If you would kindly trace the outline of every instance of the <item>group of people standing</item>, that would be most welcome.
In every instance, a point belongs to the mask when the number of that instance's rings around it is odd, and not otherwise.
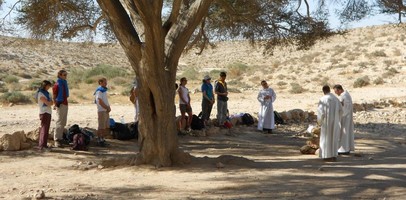
[[[39,116],[41,123],[39,142],[38,149],[41,150],[49,150],[50,148],[47,143],[51,121],[52,109],[56,111],[56,115],[54,138],[54,147],[61,147],[63,143],[63,134],[67,123],[69,90],[67,79],[68,74],[66,70],[60,70],[57,74],[57,79],[53,87],[51,82],[47,80],[42,81],[41,85],[36,94],[36,99],[38,103],[39,111]],[[100,78],[98,81],[99,86],[96,90],[94,94],[98,112],[97,144],[100,146],[108,146],[103,136],[108,133],[109,123],[109,114],[111,110],[107,97],[107,78]],[[48,91],[52,87],[52,97]]]
[[[341,85],[335,85],[333,88],[338,97],[330,93],[330,87],[326,85],[322,88],[324,95],[319,102],[317,112],[317,121],[321,125],[320,144],[320,157],[326,160],[335,161],[339,154],[348,154],[354,150],[354,137],[353,108],[352,99],[349,93],[343,89]],[[53,87],[50,81],[46,80],[42,82],[36,98],[38,103],[39,111],[39,116],[41,123],[39,143],[39,150],[49,149],[47,143],[51,121],[52,109],[56,110],[56,115],[54,139],[54,147],[60,147],[63,140],[63,134],[67,121],[69,89],[68,84],[66,79],[68,74],[66,70],[60,70],[57,75],[57,79]],[[202,96],[202,114],[201,118],[207,126],[213,106],[216,101],[213,95],[217,94],[217,116],[218,124],[221,128],[226,121],[228,116],[228,92],[226,80],[227,75],[226,72],[221,72],[213,87],[210,76],[206,75],[201,86]],[[111,111],[107,96],[107,78],[101,78],[97,81],[99,85],[94,93],[98,114],[97,142],[99,146],[106,146],[108,145],[104,138],[108,131],[109,125],[109,114]],[[258,94],[257,99],[260,103],[260,108],[258,116],[258,129],[267,133],[271,133],[275,126],[273,103],[276,99],[276,93],[264,79],[261,83],[262,88]],[[177,90],[179,97],[179,109],[183,120],[188,113],[188,119],[185,125],[180,124],[180,127],[187,127],[185,131],[190,131],[192,120],[192,115],[191,100],[187,86],[187,79],[183,77]],[[138,121],[139,109],[137,98],[137,84],[135,84],[130,93],[136,98],[131,100],[135,106],[135,121]],[[52,97],[48,91],[52,87]]]
[[[221,72],[218,80],[215,81],[215,88],[211,83],[211,78],[208,74],[203,78],[203,82],[201,86],[202,96],[202,113],[201,118],[206,126],[210,117],[213,106],[216,101],[213,94],[217,94],[217,118],[219,126],[223,126],[227,118],[228,112],[228,107],[227,103],[228,99],[228,93],[226,79],[227,75],[226,72]],[[181,119],[185,119],[185,114],[188,114],[186,125],[183,125],[183,120],[180,120],[180,127],[186,127],[186,130],[180,130],[188,132],[191,130],[192,116],[193,114],[191,106],[191,100],[188,88],[186,88],[187,81],[186,77],[181,77],[179,86],[177,90],[179,97],[179,107],[181,115]]]
[[[317,121],[321,125],[320,144],[319,157],[327,161],[336,161],[338,155],[348,155],[352,151],[354,151],[354,135],[353,112],[353,106],[352,99],[348,91],[345,91],[341,85],[336,85],[333,87],[334,91],[338,96],[338,98],[330,92],[330,87],[326,85],[321,89],[325,95],[319,99]]]
[[[217,122],[220,127],[224,127],[229,114],[228,107],[228,92],[226,80],[227,75],[226,72],[221,72],[218,79],[214,82],[214,88],[211,82],[211,77],[208,75],[204,76],[202,86],[201,84],[202,98],[202,113],[201,118],[203,121],[206,126],[210,117],[213,106],[216,101],[214,95],[215,93],[217,96]],[[272,133],[272,129],[275,129],[275,124],[273,108],[273,103],[276,98],[276,94],[272,88],[270,88],[266,81],[261,81],[262,89],[260,90],[257,98],[261,105],[258,118],[258,130],[264,131],[266,133]],[[181,120],[185,118],[185,114],[188,113],[188,120],[185,125],[180,124],[180,127],[186,127],[186,132],[190,131],[190,126],[192,122],[192,115],[191,100],[189,95],[189,91],[186,87],[187,79],[184,77],[180,79],[180,84],[177,90],[179,97],[179,107],[181,114]],[[182,123],[182,120],[179,121]]]

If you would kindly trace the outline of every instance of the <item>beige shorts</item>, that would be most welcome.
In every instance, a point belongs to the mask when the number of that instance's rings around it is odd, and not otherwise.
[[[98,129],[106,129],[110,127],[109,124],[109,113],[106,111],[100,111],[102,112],[98,112]]]

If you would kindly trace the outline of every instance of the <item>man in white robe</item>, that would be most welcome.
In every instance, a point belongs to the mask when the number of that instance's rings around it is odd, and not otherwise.
[[[338,154],[341,155],[346,155],[350,154],[350,151],[354,151],[355,147],[354,142],[354,133],[353,112],[353,104],[352,99],[348,91],[344,91],[343,87],[340,85],[336,85],[333,87],[335,94],[339,95],[339,99],[343,107],[343,115],[341,119],[341,132],[340,136]]]
[[[342,107],[340,102],[338,98],[334,95],[330,93],[330,87],[326,85],[327,86],[323,86],[323,90],[324,96],[320,98],[318,106],[318,110],[317,121],[321,125],[320,144],[319,154],[320,158],[322,158],[326,161],[336,161],[336,157],[338,156],[338,152],[339,138],[341,129],[340,125],[340,121],[342,114]]]
[[[261,105],[260,106],[260,110],[258,116],[258,130],[264,131],[267,133],[272,133],[272,129],[274,129],[275,128],[273,104],[276,98],[276,95],[273,89],[268,86],[267,82],[264,80],[260,82],[263,88],[263,89],[260,90],[257,98]]]

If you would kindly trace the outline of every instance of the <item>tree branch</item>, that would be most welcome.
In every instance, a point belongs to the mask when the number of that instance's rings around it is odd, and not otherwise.
[[[182,54],[184,48],[187,44],[190,37],[202,20],[207,14],[209,7],[213,0],[196,0],[190,7],[188,10],[180,14],[179,18],[177,19],[177,23],[173,25],[166,36],[165,41],[166,46],[165,51],[166,56],[172,60],[166,60],[166,62],[173,63],[177,63],[181,54]],[[177,65],[167,65],[175,68],[168,70],[176,70]]]
[[[62,37],[66,38],[70,38],[74,36],[77,32],[82,31],[88,29],[89,29],[94,32],[96,31],[98,25],[104,18],[104,16],[102,15],[93,23],[95,24],[88,24],[77,26],[74,27],[69,30],[65,31],[67,32],[62,33]]]
[[[121,3],[119,1],[103,0],[97,0],[98,4],[102,9],[112,28],[113,29],[118,40],[123,47],[125,47],[124,50],[131,50],[135,52],[134,56],[141,61],[141,53],[142,43],[137,32],[134,28],[128,15]],[[134,67],[135,66],[139,66],[139,63],[132,63]],[[131,62],[131,58],[130,61]]]

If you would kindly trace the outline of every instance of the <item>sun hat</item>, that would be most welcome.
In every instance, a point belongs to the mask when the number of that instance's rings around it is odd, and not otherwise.
[[[204,80],[211,80],[211,77],[209,75],[205,75],[204,78]]]

